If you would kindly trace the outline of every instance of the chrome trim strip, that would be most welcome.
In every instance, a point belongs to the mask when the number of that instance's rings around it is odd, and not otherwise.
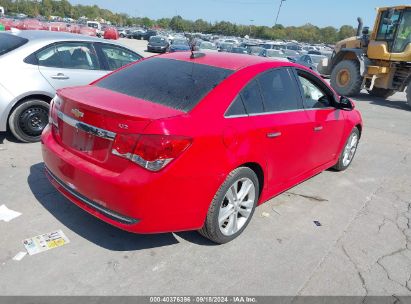
[[[102,206],[87,198],[71,188],[54,175],[45,165],[45,170],[48,175],[57,183],[64,189],[76,198],[85,204],[106,216],[116,221],[121,223],[130,225],[132,224],[136,224],[139,220],[132,218],[127,217],[119,214]]]
[[[57,116],[64,122],[73,127],[77,129],[79,129],[89,134],[102,138],[112,141],[116,138],[116,133],[103,129],[93,126],[77,120],[65,114],[60,111],[57,111]]]
[[[252,117],[277,114],[291,113],[296,112],[311,111],[318,110],[316,111],[323,110],[332,110],[330,109],[340,110],[334,107],[326,107],[324,108],[318,108],[300,109],[290,110],[278,111],[268,112],[248,114],[239,115],[225,116],[223,117],[227,119],[237,118]]]

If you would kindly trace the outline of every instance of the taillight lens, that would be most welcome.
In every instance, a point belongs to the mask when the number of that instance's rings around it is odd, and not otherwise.
[[[59,98],[57,94],[53,99],[50,104],[49,117],[49,123],[53,125],[54,127],[58,128],[58,109],[59,109],[61,105],[61,101],[60,96]]]
[[[186,150],[188,149],[192,142],[191,138],[183,136],[161,135],[117,135],[113,145],[112,154],[128,159],[150,171],[158,171],[162,169]]]

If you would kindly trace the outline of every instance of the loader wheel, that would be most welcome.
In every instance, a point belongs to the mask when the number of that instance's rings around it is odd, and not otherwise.
[[[359,94],[362,84],[363,79],[360,73],[360,66],[358,62],[353,60],[343,60],[334,67],[331,74],[331,84],[338,94],[344,96],[353,96]]]
[[[368,91],[369,94],[373,96],[382,98],[386,99],[393,95],[395,92],[395,90],[380,88],[374,87],[373,89]]]
[[[411,106],[411,82],[410,82],[406,90],[407,104],[410,108]]]

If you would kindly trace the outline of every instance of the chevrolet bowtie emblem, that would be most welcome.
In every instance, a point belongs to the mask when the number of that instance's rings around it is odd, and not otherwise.
[[[77,109],[72,109],[71,112],[76,118],[82,118],[84,117],[84,113]]]

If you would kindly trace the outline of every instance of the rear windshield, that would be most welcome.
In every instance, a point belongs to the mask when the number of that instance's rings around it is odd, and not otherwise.
[[[20,37],[8,34],[2,33],[4,34],[0,34],[0,56],[18,48],[28,42],[28,40]]]
[[[233,73],[233,71],[216,67],[178,60],[161,58],[151,58],[125,68],[100,81],[96,85],[99,87],[146,100],[186,112],[191,110],[214,88],[226,78]]]

